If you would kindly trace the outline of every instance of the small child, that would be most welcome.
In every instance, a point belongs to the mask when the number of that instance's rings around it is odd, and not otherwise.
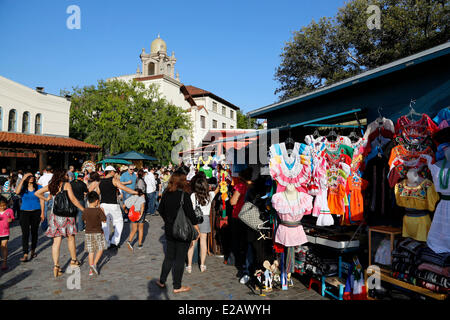
[[[8,250],[7,246],[9,238],[10,233],[9,228],[10,223],[14,220],[14,214],[11,208],[7,208],[8,200],[2,196],[0,196],[0,238],[1,252],[3,260],[1,270],[8,270],[7,262]]]
[[[98,275],[97,264],[101,257],[104,250],[107,248],[105,239],[102,228],[102,222],[106,222],[106,217],[103,209],[99,207],[99,196],[96,191],[92,191],[87,194],[87,198],[89,207],[83,210],[82,219],[85,223],[85,246],[86,250],[89,254],[89,263],[90,267],[89,276],[94,274]]]

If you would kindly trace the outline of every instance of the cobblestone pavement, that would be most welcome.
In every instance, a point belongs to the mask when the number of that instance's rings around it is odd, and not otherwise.
[[[70,258],[65,238],[61,247],[60,264],[65,274],[56,280],[53,276],[51,253],[52,240],[46,237],[40,227],[38,246],[36,251],[38,255],[34,260],[22,264],[18,259],[22,256],[21,231],[17,220],[12,223],[9,245],[9,256],[8,260],[9,270],[0,272],[0,299],[6,300],[37,299],[51,300],[55,299],[114,300],[118,299],[125,300],[133,299],[172,300],[270,300],[274,299],[293,300],[320,300],[325,299],[313,289],[308,290],[298,278],[294,277],[294,286],[287,291],[278,290],[263,296],[256,295],[248,286],[239,283],[235,267],[223,264],[223,258],[216,256],[208,256],[206,262],[208,269],[202,274],[194,264],[192,274],[183,273],[183,285],[192,286],[190,293],[172,294],[172,279],[170,274],[167,282],[168,288],[164,290],[159,289],[155,283],[159,276],[163,258],[163,246],[165,241],[163,229],[163,222],[160,216],[154,216],[146,218],[150,222],[145,224],[145,235],[143,248],[139,251],[136,244],[135,252],[130,252],[123,243],[129,233],[130,223],[125,223],[122,238],[122,246],[114,252],[106,251],[99,263],[100,276],[88,277],[88,263],[87,254],[84,250],[84,233],[80,233],[76,237],[78,259],[82,262],[81,268],[80,289],[69,289],[67,284],[75,273],[68,274]]]

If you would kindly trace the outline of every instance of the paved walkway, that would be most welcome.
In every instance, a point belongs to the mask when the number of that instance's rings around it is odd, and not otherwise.
[[[23,264],[18,260],[22,256],[21,231],[18,222],[14,221],[11,230],[9,246],[9,270],[0,272],[0,299],[18,300],[25,299],[90,299],[112,300],[119,299],[123,300],[132,299],[139,300],[143,299],[162,300],[174,299],[181,300],[250,300],[270,300],[274,299],[295,300],[325,300],[313,289],[309,291],[298,279],[294,278],[294,286],[287,291],[275,291],[264,297],[255,295],[250,288],[239,283],[234,266],[223,265],[223,258],[212,256],[207,257],[206,264],[208,268],[207,272],[202,273],[194,266],[192,274],[184,273],[183,284],[193,287],[190,292],[174,295],[172,291],[172,279],[170,274],[167,283],[169,288],[163,291],[155,285],[155,281],[159,276],[163,258],[163,245],[165,241],[163,230],[163,223],[160,216],[146,218],[150,221],[145,224],[145,236],[143,249],[130,252],[125,245],[114,252],[106,251],[100,261],[99,267],[100,275],[96,277],[88,277],[88,263],[87,254],[84,250],[84,232],[76,236],[78,258],[83,263],[80,269],[80,289],[68,289],[68,282],[73,285],[74,274],[65,274],[57,280],[53,278],[51,251],[52,241],[40,231],[37,251],[38,257],[29,262]],[[72,269],[69,265],[70,259],[67,246],[67,241],[65,238],[61,247],[60,264],[64,272]],[[122,241],[128,236],[130,224],[125,223]]]

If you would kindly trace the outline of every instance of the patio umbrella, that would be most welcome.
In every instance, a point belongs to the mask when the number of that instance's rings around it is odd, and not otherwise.
[[[114,159],[109,158],[100,161],[96,163],[98,164],[102,164],[103,165],[107,163],[118,164],[126,164],[128,165],[132,163],[129,161],[124,160],[120,159]]]
[[[156,161],[159,159],[134,151],[131,151],[127,152],[110,157],[110,159],[117,159],[136,160],[143,160]]]

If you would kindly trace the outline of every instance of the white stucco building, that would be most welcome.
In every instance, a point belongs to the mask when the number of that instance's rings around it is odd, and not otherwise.
[[[69,127],[70,107],[71,103],[69,98],[53,95],[45,92],[43,88],[38,87],[34,89],[25,86],[4,77],[0,76],[0,164],[2,168],[29,170],[42,170],[48,163],[55,167],[68,168],[69,164],[77,166],[82,160],[92,158],[100,148],[69,137]]]
[[[41,92],[0,76],[0,127],[1,131],[50,135],[69,136],[69,128],[70,100],[57,96],[43,92],[43,87]]]
[[[180,82],[179,74],[175,72],[175,65],[177,60],[173,51],[170,56],[167,53],[167,44],[158,36],[151,44],[150,53],[146,53],[144,48],[140,54],[141,66],[135,74],[120,76],[107,79],[112,80],[116,79],[127,81],[134,80],[143,82],[146,87],[155,84],[159,87],[159,91],[164,98],[171,103],[189,112],[193,126],[190,144],[191,149],[201,146],[204,137],[210,129],[215,129],[234,130],[237,126],[237,117],[236,113],[239,108],[226,100],[210,92],[191,85],[185,85]]]

